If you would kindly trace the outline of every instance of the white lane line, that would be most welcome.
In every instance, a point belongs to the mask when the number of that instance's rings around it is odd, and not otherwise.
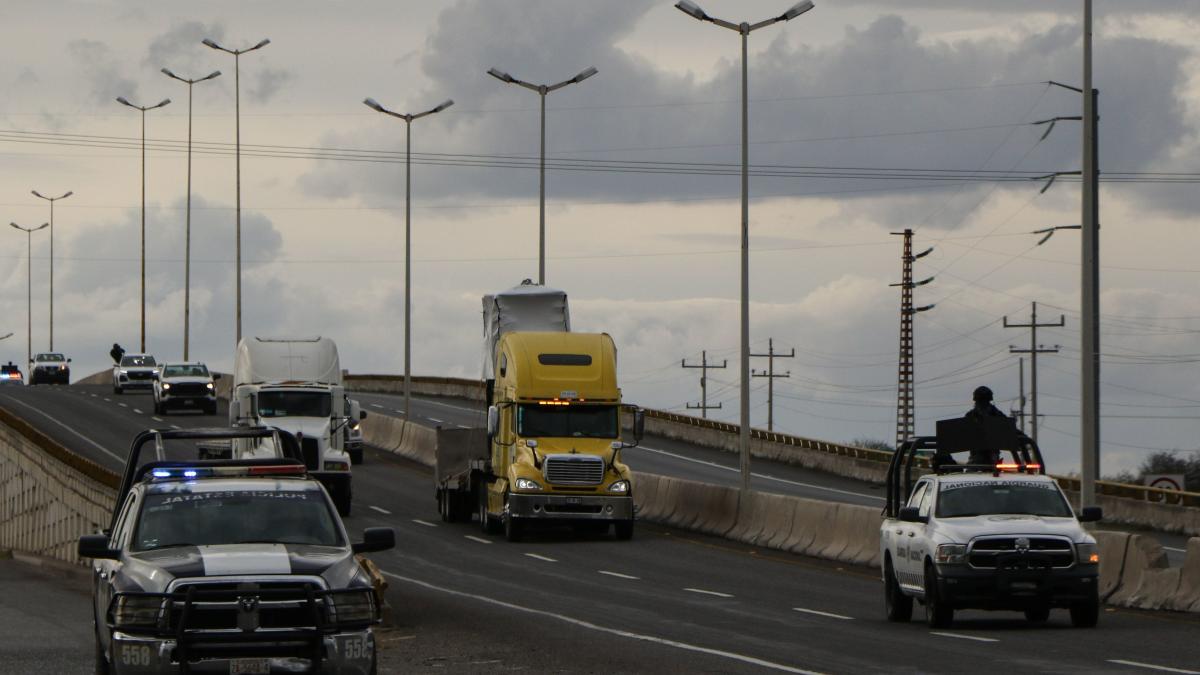
[[[386,515],[391,515],[391,512],[378,506],[370,505],[368,507],[371,509]]]
[[[774,670],[802,675],[819,675],[818,671],[811,671],[742,654],[672,640],[656,636],[603,626],[562,614],[523,606],[483,596],[442,587],[426,582],[385,571],[382,573],[391,578],[432,590],[460,597],[471,599],[516,611],[547,617],[590,630],[626,638],[653,643],[693,652],[706,654]]]
[[[763,479],[796,486],[836,493],[869,498],[880,501],[885,501],[884,497],[876,495],[839,489],[820,485],[789,480],[759,473],[752,472],[751,476]],[[668,451],[638,445],[638,449],[655,453],[698,464],[706,465],[712,467],[735,473],[741,470],[737,467],[732,467],[704,460],[689,457]]]
[[[128,405],[124,403],[118,402],[118,404],[119,406],[128,408],[129,407]]]
[[[524,553],[525,556],[544,561],[554,563],[558,562],[556,559],[534,553]]]
[[[421,402],[432,405],[436,405],[457,410],[475,413],[485,412],[480,408],[472,408],[454,405],[422,398]]]
[[[156,416],[152,416],[152,419],[159,422],[164,422],[165,420],[161,418]]]
[[[89,395],[94,398],[98,398],[98,395],[94,393],[93,393]]]
[[[1187,553],[1186,549],[1179,548],[1166,546],[1163,546],[1162,548],[1169,551],[1181,553]]]
[[[404,415],[405,414],[403,410],[396,409],[391,412],[393,412],[400,415]]]
[[[940,636],[982,642],[998,642],[998,639],[967,635],[952,633],[931,631],[930,634]]]
[[[435,528],[439,526],[438,525],[430,522],[418,519],[412,519],[412,522],[427,527]]]
[[[640,580],[640,577],[630,575],[621,573],[604,570],[598,570],[598,573],[601,574],[618,578],[629,580]]]
[[[797,612],[808,614],[843,620],[853,620],[853,617],[815,610],[797,607],[792,608]]]
[[[444,421],[440,419],[431,417],[427,417],[428,420],[439,424],[444,423]]]
[[[111,399],[106,397],[103,400],[107,402],[111,402]]]
[[[1153,670],[1163,672],[1190,674],[1197,675],[1200,671],[1181,669],[1139,662],[1117,659],[1111,659],[1107,662],[1123,665]]]
[[[177,425],[172,424],[171,423],[170,428],[175,429],[180,429],[181,427]]]
[[[55,418],[35,407],[17,399],[7,396],[4,397],[43,415],[47,419],[85,441],[122,464],[124,464],[125,459],[115,454],[103,446],[69,426]]]
[[[493,543],[490,540],[470,535],[464,535],[464,537],[475,542],[485,544],[489,544]]]
[[[465,429],[469,429],[472,428],[466,425],[458,424],[456,425],[458,428]]]
[[[132,411],[138,414],[145,414],[140,409],[134,408],[133,407]]]
[[[373,407],[382,409],[384,406],[375,403],[371,403],[370,406]]]
[[[720,592],[694,588],[685,588],[682,590],[694,593],[726,598],[730,598],[734,597],[733,595]]]

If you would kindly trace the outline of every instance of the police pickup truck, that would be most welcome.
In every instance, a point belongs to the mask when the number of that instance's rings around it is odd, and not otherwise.
[[[1032,623],[1046,622],[1052,608],[1067,608],[1074,627],[1094,627],[1099,615],[1098,583],[1099,557],[1096,541],[1080,524],[1101,519],[1099,507],[1084,508],[1077,517],[1055,480],[1045,475],[1040,451],[1032,440],[1017,433],[1009,419],[966,418],[938,421],[937,437],[919,437],[902,444],[892,458],[887,479],[887,504],[879,533],[887,620],[902,623],[911,619],[914,599],[924,605],[929,626],[941,628],[950,625],[957,609],[1021,610]],[[990,454],[996,458],[986,464],[957,464],[953,453],[971,450],[976,458]],[[1008,448],[1012,458],[1003,458],[998,450],[979,452],[983,448]],[[914,477],[914,470],[927,463],[934,471]]]
[[[354,554],[393,548],[395,535],[390,528],[367,528],[361,542],[351,542],[322,484],[308,477],[295,440],[269,428],[146,431],[135,437],[109,530],[79,538],[79,556],[93,559],[96,672],[117,674],[182,672],[256,673],[301,672],[375,674],[376,650],[373,626],[379,622],[381,598]],[[275,458],[170,461],[163,449],[169,443],[245,438],[276,447]],[[140,450],[152,442],[157,458],[139,466]]]

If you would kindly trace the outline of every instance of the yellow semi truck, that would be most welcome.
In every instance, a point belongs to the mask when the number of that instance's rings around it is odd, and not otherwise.
[[[477,442],[471,442],[469,433],[459,437],[465,442],[439,444],[436,466],[439,507],[444,520],[468,519],[473,508],[487,534],[502,530],[509,541],[518,541],[527,529],[538,524],[569,524],[594,533],[613,527],[617,539],[631,539],[634,525],[633,480],[629,468],[621,461],[622,439],[622,404],[616,373],[617,350],[611,337],[603,333],[572,333],[565,330],[520,330],[521,321],[496,321],[492,324],[504,326],[489,343],[488,411],[486,444],[476,433]],[[642,410],[633,409],[632,424],[635,443],[641,439],[644,423]],[[535,303],[528,294],[548,289],[517,287],[526,291],[520,301],[527,310]],[[565,294],[560,309],[565,324]]]

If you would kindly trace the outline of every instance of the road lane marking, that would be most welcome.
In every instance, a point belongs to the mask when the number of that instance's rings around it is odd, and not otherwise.
[[[386,515],[391,515],[391,512],[385,509],[373,505],[369,505],[369,508]]]
[[[1181,553],[1187,553],[1186,549],[1179,548],[1166,546],[1161,547],[1166,550]]]
[[[93,393],[89,395],[94,398],[98,398],[98,395]]]
[[[562,614],[523,606],[508,602],[439,586],[430,583],[384,571],[383,574],[397,580],[447,594],[479,601],[507,609],[555,619],[575,626],[620,637],[663,645],[683,650],[710,655],[774,670],[802,675],[819,675],[817,671],[811,671],[746,655],[635,632],[603,626]]]
[[[374,403],[371,403],[370,406],[373,407],[382,409],[383,407],[382,405]]]
[[[529,557],[547,562],[555,563],[558,562],[556,559],[534,553],[525,553],[526,556]]]
[[[107,402],[111,402],[111,399],[106,397],[103,400]]]
[[[884,497],[870,494],[857,492],[780,478],[764,474],[751,472],[751,476],[763,479],[796,486],[836,493],[869,498],[880,501],[885,501]],[[714,462],[688,457],[677,453],[638,445],[638,449],[643,450],[698,464],[706,465],[712,467],[735,473],[740,472],[740,468],[727,466]]]
[[[435,528],[439,526],[438,525],[430,522],[418,519],[412,519],[412,522],[427,527]]]
[[[181,427],[177,425],[171,424],[172,425],[168,425],[173,429],[180,429]]]
[[[464,535],[464,537],[468,539],[479,543],[486,544],[491,544],[492,542],[490,540],[470,535]]]
[[[431,417],[427,417],[428,420],[439,424],[444,423],[444,421],[440,419]]]
[[[404,411],[397,409],[393,410],[393,412],[397,414],[403,415],[405,414]]]
[[[156,416],[152,416],[152,419],[159,422],[165,422],[165,420],[161,418]]]
[[[623,579],[630,580],[640,580],[640,577],[630,575],[621,573],[604,570],[598,570],[598,573],[601,574]]]
[[[139,409],[133,408],[132,411],[138,414],[145,414]]]
[[[998,639],[952,633],[944,632],[937,632],[931,631],[930,634],[939,636],[983,642],[998,642]]]
[[[1116,659],[1109,659],[1110,663],[1118,664],[1164,672],[1179,673],[1197,675],[1200,671],[1181,669],[1139,662]]]
[[[119,406],[128,408],[128,405],[124,403],[118,402],[118,404]]]
[[[37,408],[20,400],[5,395],[5,397],[42,415],[52,422],[89,443],[107,455],[111,457],[120,463],[124,465],[125,459],[117,455],[95,441],[69,426]]]
[[[469,429],[472,428],[466,425],[458,424],[456,425],[458,428],[465,429]]]
[[[720,592],[694,588],[684,588],[683,590],[694,593],[726,598],[730,598],[734,597],[733,595]]]
[[[853,620],[853,617],[847,616],[821,611],[797,607],[792,608],[797,612],[815,615],[842,620]]]

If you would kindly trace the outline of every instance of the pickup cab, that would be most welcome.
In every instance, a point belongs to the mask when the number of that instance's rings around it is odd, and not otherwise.
[[[112,379],[113,393],[119,395],[130,389],[152,390],[158,366],[153,356],[148,354],[126,354],[121,357],[120,362],[114,365],[112,372]]]
[[[889,466],[885,515],[880,527],[880,546],[887,620],[901,623],[911,619],[914,600],[924,605],[928,625],[941,629],[952,624],[956,609],[1020,610],[1031,623],[1045,623],[1053,608],[1067,609],[1074,627],[1094,627],[1099,619],[1099,553],[1096,541],[1081,524],[1102,518],[1099,507],[1087,507],[1077,515],[1055,480],[1046,475],[1037,444],[1012,429],[1004,429],[1005,420],[964,420],[951,420],[958,429],[935,437],[919,437],[901,445]],[[993,425],[987,447],[1012,448],[1012,459],[986,465],[958,464],[951,459],[952,453],[976,449],[947,440],[964,437],[963,428]],[[935,468],[930,474],[913,476],[927,458]],[[997,444],[995,437],[1011,439]]]

